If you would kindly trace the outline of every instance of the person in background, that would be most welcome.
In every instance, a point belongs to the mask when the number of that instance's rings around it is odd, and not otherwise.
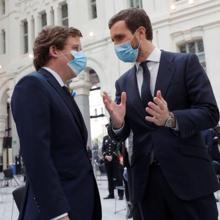
[[[113,140],[107,135],[103,137],[102,150],[103,159],[105,164],[107,174],[108,182],[108,187],[109,195],[104,198],[105,199],[113,199],[114,197],[114,192],[115,186],[122,186],[123,184],[123,173],[122,166],[120,163],[120,153],[119,149],[121,144]],[[124,191],[120,189],[118,189],[118,192],[119,200],[122,200],[123,198]]]

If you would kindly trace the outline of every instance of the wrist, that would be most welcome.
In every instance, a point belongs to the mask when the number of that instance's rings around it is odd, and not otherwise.
[[[169,115],[164,124],[165,127],[171,128],[175,128],[176,126],[176,122],[175,115],[171,112],[169,112]]]
[[[113,122],[112,123],[112,128],[116,130],[122,128],[124,123],[125,122],[115,122],[117,123]]]

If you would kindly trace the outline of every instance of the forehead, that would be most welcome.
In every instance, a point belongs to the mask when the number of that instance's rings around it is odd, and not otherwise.
[[[75,37],[69,36],[66,41],[66,46],[80,45],[80,37],[78,36]]]
[[[111,37],[113,38],[116,36],[114,35],[122,34],[131,33],[126,24],[124,20],[122,21],[118,21],[114,24],[113,25],[110,30]]]

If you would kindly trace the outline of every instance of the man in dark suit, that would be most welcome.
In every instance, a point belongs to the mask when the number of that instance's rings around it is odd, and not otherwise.
[[[217,220],[218,213],[213,192],[218,189],[218,183],[211,164],[210,158],[201,136],[201,131],[216,125],[219,119],[219,113],[210,83],[206,74],[200,64],[196,55],[175,53],[161,51],[154,46],[152,42],[153,37],[151,23],[149,18],[144,10],[131,8],[121,11],[111,18],[109,22],[110,34],[115,46],[115,51],[118,58],[125,62],[135,62],[134,66],[121,76],[116,82],[116,102],[112,101],[108,94],[104,93],[103,100],[111,118],[111,125],[109,131],[110,136],[121,141],[129,136],[131,130],[133,134],[133,152],[131,164],[132,192],[132,202],[134,206],[134,219],[149,220]]]
[[[81,50],[80,43],[81,33],[78,29],[72,28],[55,26],[46,28],[37,37],[34,44],[34,65],[37,72],[32,73],[22,78],[17,84],[14,90],[11,103],[12,107],[12,111],[16,125],[20,141],[21,153],[26,168],[27,178],[27,190],[26,197],[22,213],[20,215],[20,219],[25,220],[97,220],[101,220],[101,208],[99,195],[91,164],[88,157],[86,149],[87,143],[87,131],[82,116],[78,107],[68,90],[65,84],[66,82],[80,73],[86,67],[86,58]]]
[[[115,186],[122,186],[123,184],[123,168],[121,164],[119,159],[120,153],[120,148],[122,144],[123,143],[117,142],[114,140],[108,135],[107,135],[103,137],[102,150],[103,159],[104,161],[107,174],[109,195],[104,198],[105,199],[113,199],[114,197],[114,192]],[[124,194],[123,190],[118,189],[118,195],[120,200],[124,199],[123,198],[123,194]]]

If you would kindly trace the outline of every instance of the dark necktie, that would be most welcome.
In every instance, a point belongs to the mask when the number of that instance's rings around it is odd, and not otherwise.
[[[68,88],[69,87],[64,86],[62,87],[66,94],[71,97],[71,94]]]
[[[141,98],[145,106],[146,106],[149,101],[152,101],[153,98],[150,90],[150,74],[149,70],[147,66],[147,62],[149,61],[145,61],[140,64],[143,69],[143,81],[141,89]]]

